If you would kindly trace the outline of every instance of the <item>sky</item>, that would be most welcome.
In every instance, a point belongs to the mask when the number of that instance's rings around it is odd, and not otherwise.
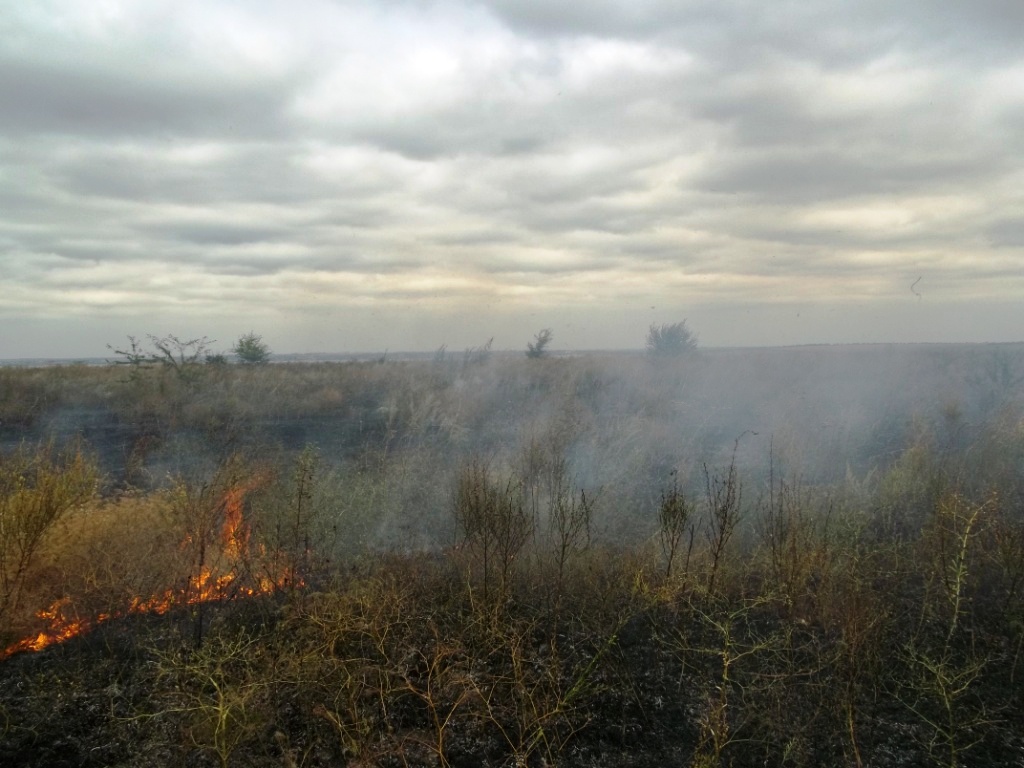
[[[277,352],[425,351],[481,345],[493,336],[495,349],[523,348],[542,327],[552,329],[555,349],[642,348],[649,325],[686,320],[704,347],[822,343],[1016,341],[1024,339],[1024,9],[1020,0],[628,0],[518,0],[236,1],[0,1],[0,358],[102,356],[131,336],[207,337],[224,351],[242,334],[254,330]]]

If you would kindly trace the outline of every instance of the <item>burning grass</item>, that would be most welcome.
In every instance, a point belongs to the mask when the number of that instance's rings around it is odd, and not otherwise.
[[[162,615],[177,609],[270,594],[282,589],[301,587],[301,577],[283,552],[269,552],[265,543],[252,541],[252,531],[244,512],[247,497],[270,483],[263,473],[240,479],[236,462],[229,462],[210,483],[192,489],[181,479],[170,492],[147,497],[131,496],[82,507],[62,522],[61,530],[31,575],[39,584],[33,597],[38,601],[59,585],[49,584],[49,590],[41,589],[45,577],[59,574],[62,594],[49,605],[36,611],[33,619],[22,618],[11,621],[11,631],[22,625],[27,635],[0,650],[0,661],[16,653],[41,650],[91,631],[99,625],[112,620],[139,614]],[[26,631],[32,623],[40,623],[42,628]]]
[[[704,499],[686,499],[690,515],[680,519],[678,490],[663,495],[665,536],[638,547],[609,546],[571,532],[586,530],[589,506],[571,507],[576,491],[554,481],[536,504],[581,515],[578,528],[534,527],[524,486],[479,463],[468,465],[452,497],[460,527],[459,546],[433,553],[380,555],[320,574],[311,589],[288,589],[295,563],[266,547],[266,520],[309,524],[311,464],[299,461],[276,500],[285,510],[269,518],[259,499],[273,479],[259,472],[241,480],[233,460],[205,484],[104,504],[66,518],[64,533],[83,532],[78,544],[94,547],[119,538],[127,512],[149,521],[150,548],[173,539],[175,551],[149,575],[136,568],[134,586],[176,572],[182,587],[133,597],[116,612],[86,614],[64,597],[41,616],[52,628],[11,648],[0,670],[0,703],[24,702],[29,713],[51,694],[41,687],[47,654],[16,654],[147,616],[186,612],[192,629],[131,640],[123,659],[57,647],[64,683],[97,721],[89,729],[103,734],[102,763],[89,762],[93,734],[76,737],[78,765],[163,765],[173,757],[200,765],[602,766],[817,765],[1010,765],[1020,745],[1021,601],[1018,579],[1024,559],[1018,514],[991,495],[977,500],[946,490],[923,528],[905,539],[879,538],[870,510],[838,507],[834,498],[777,481],[769,494],[745,505],[734,466],[709,474]],[[54,754],[11,708],[7,764],[41,765]],[[106,565],[73,582],[87,588],[81,604],[126,593],[129,571],[98,586]],[[116,685],[89,686],[90,675],[116,662]],[[75,549],[71,542],[47,553],[47,570]],[[665,544],[683,526],[684,558]],[[278,581],[251,580],[287,561]],[[210,530],[202,559],[198,531]],[[218,618],[198,611],[215,604]],[[18,695],[6,682],[20,676]]]
[[[583,359],[454,368],[424,364],[216,371],[180,390],[175,379],[111,383],[109,371],[82,371],[98,384],[140,397],[110,410],[157,415],[163,420],[133,472],[143,488],[125,491],[124,477],[79,497],[47,526],[24,573],[18,601],[2,615],[6,649],[0,668],[0,764],[16,766],[528,766],[796,766],[1017,765],[1024,745],[1024,542],[1021,420],[1009,400],[967,422],[954,408],[884,434],[884,459],[863,473],[850,464],[805,484],[791,468],[799,447],[795,428],[753,457],[754,436],[689,418],[714,402],[698,386],[740,386],[719,371],[658,369],[632,380]],[[316,448],[302,446],[311,415],[345,434]],[[38,463],[70,478],[81,463]],[[755,410],[736,395],[740,422]],[[202,423],[223,433],[209,444]],[[276,428],[281,438],[254,447]]]

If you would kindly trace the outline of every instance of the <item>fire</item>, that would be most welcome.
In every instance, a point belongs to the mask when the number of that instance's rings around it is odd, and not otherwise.
[[[251,490],[252,484],[230,487],[223,502],[224,516],[224,522],[221,535],[221,541],[225,554],[236,559],[244,552],[248,551],[249,531],[244,523],[243,514],[243,504],[246,493]]]
[[[0,661],[20,652],[37,651],[86,633],[104,622],[129,615],[144,614],[162,615],[177,607],[213,602],[272,593],[289,585],[295,575],[292,567],[281,568],[279,574],[273,577],[265,576],[254,581],[241,578],[238,567],[244,556],[250,555],[249,539],[250,531],[244,520],[243,511],[245,495],[255,487],[258,481],[252,483],[233,486],[226,493],[222,503],[224,521],[220,536],[222,552],[229,567],[218,572],[204,565],[198,573],[190,577],[184,587],[169,589],[149,597],[135,596],[122,611],[102,613],[92,617],[81,617],[76,614],[70,597],[63,597],[35,615],[47,625],[35,635],[24,638],[0,651]],[[300,580],[292,586],[303,586]]]
[[[24,651],[38,651],[50,645],[61,642],[88,631],[92,626],[92,622],[75,618],[64,618],[63,609],[70,604],[70,598],[62,598],[46,609],[38,612],[37,616],[50,622],[48,629],[39,632],[37,636],[25,638],[20,641],[9,646],[0,653],[0,660],[16,653]],[[101,615],[100,621],[110,618],[105,615]]]

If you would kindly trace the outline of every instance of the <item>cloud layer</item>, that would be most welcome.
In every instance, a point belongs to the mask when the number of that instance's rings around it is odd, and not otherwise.
[[[1024,322],[1024,61],[1017,32],[1024,27],[1024,5],[1006,0],[936,6],[920,2],[596,2],[558,5],[540,0],[339,2],[311,0],[299,6],[266,0],[248,3],[0,2],[0,318],[0,357],[101,354],[107,341],[148,332],[235,336],[254,327],[280,351],[422,349],[478,343],[494,334],[498,346],[521,346],[538,327],[554,327],[558,347],[640,346],[648,323],[688,318],[707,344],[1019,339]]]

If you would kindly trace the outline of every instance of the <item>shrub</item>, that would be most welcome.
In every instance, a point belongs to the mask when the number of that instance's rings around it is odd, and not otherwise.
[[[465,349],[463,357],[463,369],[475,365],[483,365],[490,361],[492,355],[493,337],[484,344],[478,347],[472,347]]]
[[[678,556],[682,554],[684,543],[686,550],[683,571],[688,570],[690,557],[692,553],[696,528],[692,519],[693,507],[680,489],[675,471],[673,474],[673,483],[670,489],[662,493],[661,500],[658,511],[659,539],[666,564],[665,576],[670,579]]]
[[[687,326],[686,320],[672,324],[651,325],[648,332],[646,346],[648,353],[657,358],[674,358],[693,352],[697,347],[697,337]]]
[[[532,518],[525,506],[521,486],[510,480],[504,484],[494,479],[486,465],[479,461],[474,461],[463,468],[456,482],[454,509],[455,520],[464,538],[465,545],[473,548],[480,560],[482,570],[484,599],[488,600],[490,584],[497,578],[500,602],[506,596],[513,562],[533,533]]]
[[[130,381],[137,382],[141,380],[142,370],[152,365],[158,365],[167,370],[172,370],[180,380],[192,383],[196,381],[200,372],[199,367],[208,354],[212,340],[205,336],[193,339],[182,339],[174,335],[159,337],[152,334],[146,334],[154,349],[148,351],[136,337],[128,335],[129,343],[123,350],[107,345],[119,358],[112,361],[116,365],[128,366]]]
[[[544,328],[535,335],[535,342],[528,342],[527,347],[526,356],[531,359],[538,359],[545,356],[548,353],[546,348],[553,338],[553,335],[550,329]]]
[[[6,619],[8,614],[17,608],[31,567],[48,533],[69,510],[91,497],[96,489],[98,474],[94,464],[77,447],[56,456],[52,445],[44,445],[33,451],[22,448],[7,456],[0,456],[0,618]]]
[[[261,336],[251,331],[241,336],[237,341],[232,350],[242,364],[258,365],[268,363],[271,352],[269,347],[263,340]]]
[[[186,382],[193,383],[197,380],[201,372],[200,367],[212,341],[206,337],[184,340],[171,334],[162,338],[150,334],[149,338],[156,350],[152,357],[153,361],[160,364],[166,369],[173,370],[179,379]]]

